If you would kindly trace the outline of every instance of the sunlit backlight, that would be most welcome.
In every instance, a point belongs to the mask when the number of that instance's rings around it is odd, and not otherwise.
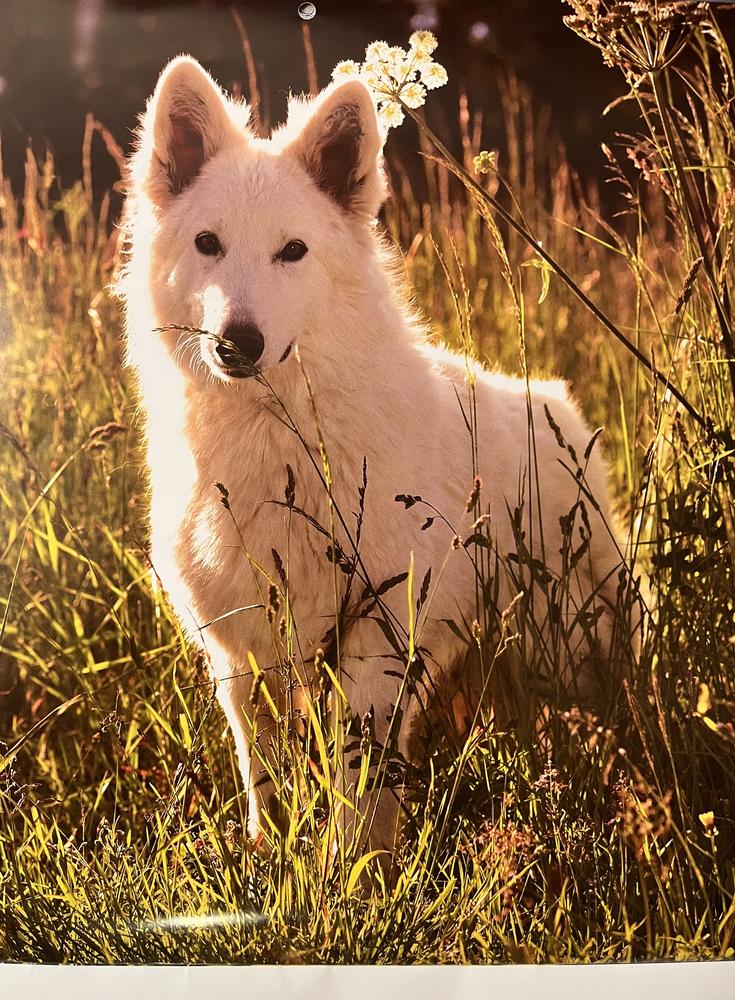
[[[439,15],[436,0],[422,0],[417,5],[417,11],[411,18],[410,23],[412,30],[433,30],[437,28],[439,24]]]
[[[93,62],[95,42],[101,17],[104,0],[77,0],[75,8],[73,25],[74,45],[72,58],[73,64],[78,71],[83,72],[87,70]]]
[[[147,933],[183,931],[215,930],[229,928],[261,926],[269,921],[265,914],[255,911],[238,911],[233,913],[217,913],[186,916],[170,916],[157,918],[140,922],[135,925],[135,929]]]

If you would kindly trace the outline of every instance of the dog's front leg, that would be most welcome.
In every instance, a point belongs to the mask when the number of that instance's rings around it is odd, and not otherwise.
[[[374,620],[364,617],[354,622],[345,638],[340,665],[340,682],[345,693],[354,722],[353,732],[359,732],[360,754],[345,753],[341,792],[354,804],[354,811],[344,810],[344,830],[348,840],[357,839],[362,847],[386,851],[387,865],[399,842],[405,818],[403,807],[404,789],[403,772],[409,759],[410,742],[409,737],[417,709],[407,684],[400,682],[401,664],[391,653],[382,632]],[[366,783],[357,795],[362,761],[367,753],[370,761]]]
[[[232,731],[240,770],[248,797],[247,824],[249,836],[254,837],[270,828],[265,813],[276,826],[281,826],[283,819],[277,791],[281,783],[279,772],[283,757],[279,741],[282,734],[281,720],[284,710],[282,692],[274,670],[273,677],[262,673],[257,681],[249,671],[230,667],[218,675],[217,696]]]
[[[411,668],[386,645],[384,634],[373,619],[357,619],[351,627],[345,640],[341,665],[341,680],[353,715],[360,724],[363,754],[370,743],[370,778],[367,788],[356,803],[355,830],[362,830],[360,840],[372,849],[395,850],[406,822],[404,776],[423,759],[428,748],[443,738],[448,739],[460,749],[469,729],[469,721],[477,707],[479,693],[465,663],[466,653],[446,625],[434,620],[426,621],[417,636],[417,650]],[[345,772],[346,794],[354,801],[358,772],[355,755],[350,754],[353,767]]]

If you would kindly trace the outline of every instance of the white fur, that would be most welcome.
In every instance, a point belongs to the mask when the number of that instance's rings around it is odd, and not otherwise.
[[[272,549],[278,550],[288,568],[289,594],[302,661],[309,663],[334,618],[333,574],[322,535],[270,499],[283,499],[289,463],[295,475],[297,504],[328,526],[328,501],[316,469],[321,467],[314,416],[299,360],[311,383],[334,479],[334,501],[353,531],[364,457],[368,479],[360,554],[374,585],[406,570],[414,553],[416,590],[431,566],[432,596],[419,622],[420,644],[429,652],[430,669],[438,674],[461,661],[465,649],[441,619],[470,620],[475,616],[475,581],[467,552],[451,550],[452,531],[437,518],[430,530],[420,530],[429,510],[395,503],[396,494],[419,494],[467,534],[471,522],[464,510],[473,482],[470,439],[458,400],[469,406],[465,359],[430,345],[402,299],[374,219],[385,190],[380,159],[382,138],[368,92],[356,81],[330,87],[313,102],[293,102],[287,125],[266,142],[247,132],[244,109],[227,99],[194,60],[181,56],[166,68],[145,113],[132,165],[127,224],[130,254],[122,284],[127,316],[128,360],[137,374],[145,414],[151,489],[152,561],[183,623],[210,653],[221,702],[235,735],[246,784],[249,776],[246,717],[252,680],[246,655],[250,650],[264,669],[273,659],[273,634],[262,610],[227,612],[267,600],[268,583],[257,565],[277,580]],[[501,556],[515,550],[507,509],[517,507],[526,480],[526,540],[543,530],[548,565],[559,570],[560,518],[580,495],[544,414],[544,404],[581,457],[591,435],[561,382],[531,382],[537,470],[529,462],[526,383],[475,366],[481,496]],[[385,674],[388,644],[374,621],[359,620],[342,635],[343,681],[356,714],[374,704],[379,731],[396,697],[398,680]],[[256,379],[232,380],[216,369],[210,343],[201,337],[179,353],[180,333],[153,331],[172,323],[219,333],[232,320],[256,322],[266,340],[260,367],[310,447],[305,447],[278,417],[279,407]],[[339,126],[344,105],[360,122],[361,136],[355,174],[365,177],[346,204],[339,204],[317,184],[325,132]],[[204,163],[179,194],[170,189],[168,168],[172,108],[186,115],[188,102],[194,107],[188,121],[202,130]],[[614,604],[616,545],[590,506],[593,529],[591,557],[579,566],[578,603],[600,584]],[[596,448],[587,471],[587,481],[610,524],[605,471]],[[215,231],[227,252],[220,258],[204,257],[193,246],[196,234]],[[383,599],[398,622],[407,627],[406,585],[390,590]],[[299,262],[285,264],[272,259],[287,240],[302,239],[309,251]],[[221,503],[215,481],[229,489],[232,517]],[[353,552],[339,521],[336,530],[346,554]],[[298,345],[285,362],[278,362],[291,343]],[[202,632],[197,627],[228,614]]]

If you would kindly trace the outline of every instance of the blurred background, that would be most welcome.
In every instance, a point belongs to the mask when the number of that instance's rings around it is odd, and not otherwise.
[[[166,60],[183,51],[194,55],[228,88],[248,80],[241,43],[230,3],[213,0],[2,0],[0,7],[0,127],[4,164],[16,186],[22,178],[26,145],[31,140],[38,153],[50,144],[63,187],[81,176],[81,150],[85,116],[88,111],[109,128],[126,152],[130,149],[131,130]],[[598,145],[616,128],[626,130],[635,127],[624,106],[602,121],[599,112],[623,91],[618,74],[606,70],[597,54],[564,27],[561,17],[571,9],[561,0],[409,0],[318,0],[316,16],[309,22],[320,86],[328,83],[333,65],[345,58],[361,59],[366,43],[378,38],[402,45],[415,28],[434,29],[441,43],[436,57],[449,70],[450,86],[432,95],[426,110],[433,124],[449,142],[458,142],[457,105],[460,87],[469,93],[471,111],[483,111],[483,143],[492,148],[503,145],[499,135],[501,114],[497,79],[510,72],[530,89],[536,108],[547,107],[554,127],[567,147],[570,161],[586,179],[601,178],[605,162]],[[259,74],[265,114],[275,123],[283,119],[289,89],[298,92],[308,87],[298,0],[247,0],[236,5],[248,35]],[[97,155],[94,164],[95,187],[102,191],[117,179],[117,168],[109,158]],[[411,153],[417,146],[415,130],[404,128],[392,133],[391,144]]]

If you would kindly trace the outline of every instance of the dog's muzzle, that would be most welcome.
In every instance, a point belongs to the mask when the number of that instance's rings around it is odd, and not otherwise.
[[[215,360],[227,376],[235,378],[248,378],[259,374],[257,363],[262,356],[265,344],[264,339],[258,327],[253,324],[243,324],[226,328],[214,351]],[[294,342],[291,340],[278,362],[283,363],[290,355]]]
[[[257,373],[256,365],[263,353],[265,343],[262,333],[254,323],[229,325],[223,332],[222,341],[217,344],[214,352],[218,361],[229,376],[241,378],[249,377]]]

